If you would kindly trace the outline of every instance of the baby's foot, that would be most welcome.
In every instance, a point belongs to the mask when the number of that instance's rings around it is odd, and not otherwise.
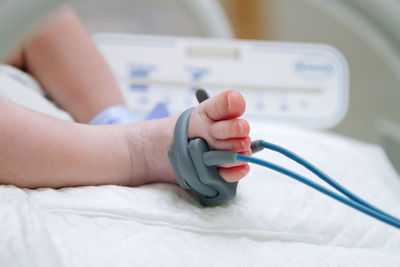
[[[250,155],[251,153],[250,147],[251,141],[249,135],[249,125],[247,121],[237,118],[245,112],[245,102],[241,94],[235,91],[226,91],[203,102],[193,109],[189,123],[189,130],[188,134],[190,139],[200,137],[206,140],[211,150],[227,150]],[[174,129],[178,116],[163,119],[131,124],[137,134],[131,132],[130,136],[131,140],[130,144],[131,152],[131,185],[137,185],[150,182],[167,182],[178,183],[168,158],[167,153],[168,149],[173,145],[173,135]],[[217,167],[222,178],[230,182],[237,181],[246,175],[249,171],[249,167],[247,163],[243,162],[238,162],[233,164],[225,164]]]
[[[193,110],[189,124],[189,139],[200,137],[206,140],[211,150],[227,150],[241,153],[249,155],[251,154],[250,146],[251,142],[249,135],[250,126],[246,120],[237,118],[245,112],[245,101],[241,94],[235,91],[226,91],[205,101],[200,104]],[[233,164],[225,164],[217,167],[221,177],[230,182],[236,181],[242,178],[248,173],[250,168],[247,163],[241,162]]]

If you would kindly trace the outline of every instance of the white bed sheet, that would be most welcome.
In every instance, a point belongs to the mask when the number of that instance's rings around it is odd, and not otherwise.
[[[236,199],[225,205],[212,208],[202,208],[191,194],[173,185],[155,184],[133,188],[117,186],[98,186],[67,188],[57,190],[45,188],[36,190],[21,189],[13,186],[0,186],[0,266],[198,266],[202,265],[215,266],[381,266],[400,266],[400,231],[349,208],[295,181],[266,169],[254,165],[250,174],[239,183]],[[253,123],[251,136],[280,144],[300,154],[357,194],[396,216],[400,217],[400,179],[380,147],[356,141],[332,134],[275,124],[260,125]],[[261,152],[257,156],[271,160],[311,177],[309,173],[288,160],[269,152]],[[45,112],[66,119],[71,119],[42,100],[24,103]],[[4,91],[10,86],[19,87],[7,77],[0,75],[0,94],[23,104],[19,97],[13,97]],[[20,85],[19,93],[29,93]]]

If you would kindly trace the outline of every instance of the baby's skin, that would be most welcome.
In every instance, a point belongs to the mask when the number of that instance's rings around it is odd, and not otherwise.
[[[0,129],[6,129],[0,132],[0,184],[11,184],[21,187],[35,188],[42,187],[51,187],[55,188],[71,186],[114,184],[134,186],[155,182],[178,183],[168,158],[168,150],[173,144],[173,134],[177,116],[162,119],[122,125],[102,125],[94,126],[85,124],[66,122],[22,107],[0,97]],[[193,111],[189,123],[188,135],[190,139],[200,137],[206,140],[212,150],[227,150],[247,154],[251,154],[248,121],[238,118],[245,112],[245,102],[241,94],[235,91],[226,91],[207,100],[198,105]],[[240,162],[218,166],[220,175],[227,181],[231,182],[239,180],[247,174],[249,170],[247,163]]]
[[[189,139],[200,137],[206,140],[211,150],[227,150],[250,155],[251,153],[250,147],[251,141],[249,134],[250,127],[247,121],[239,118],[245,111],[245,101],[241,94],[235,91],[226,91],[207,100],[198,105],[193,111],[189,123],[189,129],[188,133]],[[147,175],[143,174],[144,177],[148,176],[151,182],[158,181],[177,183],[173,170],[167,156],[168,148],[172,146],[173,142],[173,131],[178,116],[175,116],[160,120],[141,123],[141,138],[131,137],[131,143],[132,153],[136,153],[135,147],[143,147],[143,152],[139,152],[146,160],[143,165],[146,166]],[[227,181],[231,182],[239,180],[249,172],[249,167],[247,163],[243,162],[238,162],[233,164],[226,164],[218,166],[220,175]],[[138,179],[133,179],[130,184],[135,184]],[[133,159],[132,165],[137,165]],[[139,167],[133,167],[134,170]]]

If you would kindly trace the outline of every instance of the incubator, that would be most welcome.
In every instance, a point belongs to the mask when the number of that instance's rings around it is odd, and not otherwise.
[[[296,42],[289,42],[294,13],[298,12],[299,25],[307,25],[310,29],[319,23],[305,23],[309,10],[342,14],[337,27],[346,22],[351,30],[357,22],[363,25],[360,35],[373,40],[373,48],[383,53],[373,56],[379,66],[370,66],[372,71],[385,67],[388,83],[395,84],[398,74],[398,32],[392,30],[400,23],[392,11],[399,7],[394,2],[391,9],[374,9],[378,4],[373,1],[275,1],[263,1],[275,4],[280,24],[275,33],[283,42],[260,41],[228,39],[233,32],[217,1],[176,1],[172,4],[200,14],[190,17],[201,26],[195,32],[207,38],[154,35],[159,29],[142,34],[126,34],[107,33],[95,34],[93,38],[115,75],[128,105],[141,121],[152,114],[156,117],[178,114],[197,104],[195,96],[197,88],[205,88],[211,96],[227,89],[235,89],[242,93],[247,103],[245,117],[252,125],[255,139],[264,138],[253,145],[254,152],[266,148],[286,155],[347,196],[339,197],[304,179],[310,175],[294,165],[292,161],[272,156],[273,162],[256,153],[253,158],[235,154],[233,160],[248,161],[279,171],[369,215],[398,227],[398,219],[372,206],[345,189],[325,174],[290,152],[267,141],[284,145],[314,163],[340,183],[393,214],[399,214],[399,178],[380,147],[337,135],[331,131],[374,142],[371,128],[375,127],[380,141],[397,167],[399,145],[398,109],[392,107],[399,91],[387,90],[388,96],[376,96],[380,108],[366,101],[371,110],[363,109],[359,98],[361,85],[373,87],[373,75],[362,78],[370,82],[361,82],[359,67],[365,62],[353,55],[355,45],[362,51],[360,39],[352,45],[330,42],[333,46],[322,44],[322,40],[301,39],[314,30],[297,35]],[[30,190],[2,186],[0,195],[1,215],[10,231],[0,237],[3,244],[17,244],[7,247],[9,254],[24,265],[31,264],[55,266],[61,262],[67,265],[126,265],[131,262],[140,265],[174,265],[180,259],[182,265],[206,265],[211,261],[217,265],[259,265],[304,266],[328,264],[374,266],[397,266],[399,261],[400,241],[399,231],[352,210],[283,176],[254,166],[251,175],[239,183],[236,198],[228,197],[232,202],[205,209],[189,192],[172,185],[158,184],[134,188],[111,186]],[[36,21],[63,1],[40,1],[27,1],[25,19]],[[201,150],[200,162],[206,165],[204,172],[226,156],[208,151],[205,144],[198,140],[193,142],[194,152]],[[198,189],[182,175],[180,185],[207,201],[218,193],[207,188]],[[0,33],[0,48],[5,48],[21,37],[8,30],[9,40]],[[363,121],[363,110],[375,119],[373,123]],[[77,12],[87,14],[100,7],[94,6]],[[131,1],[147,6],[158,1]],[[170,151],[171,164],[175,159],[175,145]],[[231,187],[227,192],[236,192],[236,183],[221,188]],[[48,114],[56,116],[62,111],[52,109]],[[365,21],[372,23],[374,27],[367,27]],[[353,41],[357,38],[349,35],[344,35]],[[386,107],[381,104],[391,97]]]
[[[129,107],[136,111],[142,117],[158,104],[164,105],[171,114],[178,114],[196,103],[194,95],[196,88],[206,88],[211,95],[231,89],[241,92],[247,101],[245,117],[251,121],[262,121],[275,120],[322,128],[329,128],[339,123],[346,114],[348,103],[348,66],[343,56],[334,48],[326,45],[305,43],[288,43],[219,39],[148,36],[115,34],[97,34],[94,39],[111,67],[119,83]]]

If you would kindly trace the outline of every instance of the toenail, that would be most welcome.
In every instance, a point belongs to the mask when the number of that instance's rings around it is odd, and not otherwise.
[[[247,169],[249,168],[242,168],[244,169],[240,169],[240,172],[245,175],[246,174],[247,174],[249,170]]]
[[[244,126],[242,121],[239,121],[238,125],[239,123],[239,135],[242,135],[244,132]]]
[[[230,112],[231,102],[231,95],[229,92],[227,95],[227,108],[228,112]]]
[[[247,148],[246,143],[245,141],[240,141],[240,146],[241,150],[245,150],[243,149]]]

